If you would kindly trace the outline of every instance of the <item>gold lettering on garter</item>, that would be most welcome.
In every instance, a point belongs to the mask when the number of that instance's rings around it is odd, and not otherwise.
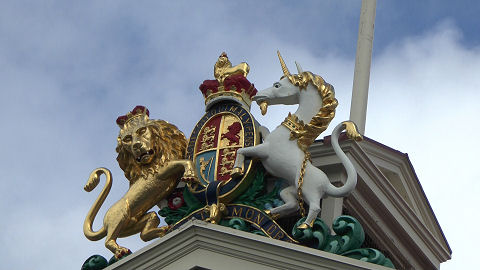
[[[281,239],[285,236],[283,232],[280,230],[275,234],[276,235],[272,238],[277,239]]]
[[[275,224],[271,224],[269,228],[268,228],[266,232],[268,233],[266,234],[270,234],[269,235],[275,231],[276,227],[276,226]]]
[[[255,212],[251,209],[247,209],[246,213],[245,214],[245,218],[249,220],[252,220],[254,213]]]
[[[239,208],[235,207],[234,209],[233,207],[233,216],[239,216],[237,217],[241,216],[243,209],[244,208]]]

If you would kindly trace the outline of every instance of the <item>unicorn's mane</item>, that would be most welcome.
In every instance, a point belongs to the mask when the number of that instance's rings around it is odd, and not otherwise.
[[[314,85],[321,97],[322,101],[322,106],[317,114],[312,119],[309,123],[305,125],[301,134],[298,139],[298,144],[301,149],[306,150],[322,132],[326,130],[329,124],[335,115],[335,110],[338,104],[338,102],[335,96],[334,87],[328,83],[327,84],[321,76],[313,74],[312,72],[307,71],[300,74],[292,74],[287,76],[292,84],[300,88],[300,90],[305,89],[310,82]]]

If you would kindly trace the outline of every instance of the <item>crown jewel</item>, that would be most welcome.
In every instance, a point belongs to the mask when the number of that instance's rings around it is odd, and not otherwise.
[[[227,55],[224,51],[219,57],[214,66],[214,75],[217,80],[206,80],[201,84],[199,88],[204,96],[205,99],[206,109],[217,102],[223,100],[232,100],[240,103],[249,108],[252,102],[252,98],[257,92],[257,91],[253,84],[248,81],[246,77],[249,72],[249,66],[245,61],[233,67]]]

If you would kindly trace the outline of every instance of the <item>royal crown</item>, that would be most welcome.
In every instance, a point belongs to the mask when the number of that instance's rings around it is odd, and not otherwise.
[[[147,123],[149,118],[149,111],[146,107],[139,105],[138,105],[130,112],[129,112],[125,115],[119,116],[116,121],[117,125],[122,129],[126,128],[130,125],[137,125],[141,123],[139,122]]]
[[[256,95],[257,91],[253,84],[248,81],[246,77],[249,72],[249,65],[244,62],[232,67],[232,65],[228,58],[227,54],[224,52],[219,56],[218,60],[214,66],[214,76],[217,80],[206,80],[201,84],[199,88],[204,96],[207,111],[213,104],[223,100],[232,100],[240,103],[248,108],[250,108],[252,97]]]

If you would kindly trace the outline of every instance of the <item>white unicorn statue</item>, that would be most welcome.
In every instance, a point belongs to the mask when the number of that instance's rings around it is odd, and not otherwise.
[[[299,104],[297,111],[293,114],[289,114],[281,124],[269,134],[267,128],[261,128],[263,143],[252,147],[242,148],[238,150],[233,172],[234,176],[243,175],[244,157],[259,158],[266,170],[272,175],[284,179],[288,182],[288,187],[281,190],[280,195],[285,204],[266,211],[272,218],[276,218],[288,215],[299,210],[302,216],[305,216],[304,201],[309,205],[308,214],[304,222],[297,228],[304,229],[312,226],[320,211],[320,200],[326,196],[345,197],[355,188],[357,181],[357,173],[353,165],[338,144],[338,139],[341,132],[346,129],[347,136],[358,141],[362,140],[361,135],[357,132],[355,124],[350,121],[340,123],[334,130],[331,137],[331,143],[336,154],[341,161],[347,172],[347,181],[342,187],[335,187],[324,172],[312,165],[307,149],[314,141],[328,126],[335,114],[335,109],[338,103],[334,96],[333,86],[325,82],[323,78],[310,72],[304,72],[297,62],[298,74],[290,74],[279,52],[278,53],[284,76],[271,87],[259,92],[253,98],[260,106],[263,115],[265,115],[269,105],[283,104],[288,105]]]

